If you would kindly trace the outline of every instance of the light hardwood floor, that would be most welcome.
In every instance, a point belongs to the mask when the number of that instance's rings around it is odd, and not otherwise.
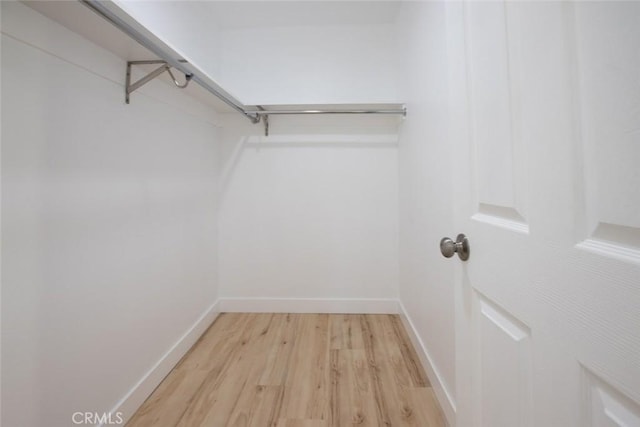
[[[226,313],[221,315],[159,386],[128,423],[127,427],[160,426],[200,427],[253,426],[265,427],[400,426],[444,426],[443,415],[398,315],[264,314]]]

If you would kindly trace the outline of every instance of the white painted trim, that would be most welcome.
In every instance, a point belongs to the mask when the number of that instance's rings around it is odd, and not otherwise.
[[[352,299],[348,298],[338,299],[304,298],[220,298],[220,312],[257,312],[280,313],[308,313],[371,314],[398,314],[398,299]]]
[[[131,417],[175,366],[180,360],[202,335],[217,317],[220,313],[218,300],[207,309],[189,329],[184,334],[158,361],[118,403],[114,407],[111,411],[111,420],[116,420],[116,412],[121,412],[123,420],[122,425],[125,425]],[[103,427],[102,423],[99,427]]]
[[[455,426],[456,410],[454,398],[444,385],[439,372],[432,360],[409,315],[401,301],[399,301],[398,305],[400,317],[414,347],[431,383],[438,401],[445,415],[449,426]]]

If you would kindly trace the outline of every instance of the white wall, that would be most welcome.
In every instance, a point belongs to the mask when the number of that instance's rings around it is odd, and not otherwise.
[[[153,82],[137,93],[130,106],[123,103],[124,62],[19,3],[2,2],[2,391],[2,425],[28,427],[72,425],[71,416],[74,411],[110,411],[216,301],[216,245],[217,131],[214,112],[160,82]]]
[[[222,189],[220,219],[220,296],[228,298],[316,299],[321,300],[397,298],[397,117],[271,117],[271,135],[264,138],[262,126],[255,126],[235,114],[225,119]],[[379,307],[374,301],[369,307]]]
[[[360,25],[247,28],[222,31],[220,81],[232,90],[244,103],[252,105],[285,104],[339,104],[399,102],[396,87],[395,72],[394,25]]]
[[[409,2],[403,4],[398,21],[398,49],[404,59],[400,64],[400,97],[406,101],[408,114],[400,133],[399,166],[400,208],[400,277],[399,281],[400,299],[430,359],[436,378],[431,378],[441,404],[449,417],[453,414],[455,392],[455,362],[454,295],[453,268],[456,260],[443,258],[439,251],[439,240],[445,236],[454,237],[460,231],[452,228],[452,168],[450,145],[447,136],[447,89],[445,7],[444,3],[430,2]]]

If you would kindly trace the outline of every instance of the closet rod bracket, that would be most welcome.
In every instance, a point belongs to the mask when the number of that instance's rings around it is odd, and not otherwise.
[[[171,71],[171,66],[165,60],[142,60],[140,61],[128,61],[126,71],[125,100],[126,104],[130,104],[130,94],[166,71],[170,76],[175,86],[182,89],[187,87],[193,76],[192,74],[185,74],[185,82],[181,84],[176,79]],[[160,66],[135,82],[131,84],[131,71],[133,65],[150,65],[154,64]],[[179,60],[179,62],[186,63],[187,61],[183,60]]]
[[[256,124],[261,121],[263,122],[264,128],[264,133],[265,137],[269,136],[269,116],[266,111],[263,107],[258,105],[259,106],[256,106],[258,110],[258,112],[256,112],[256,116],[257,120],[252,123]]]
[[[263,115],[262,118],[264,126],[264,129],[265,137],[269,136],[269,115]]]

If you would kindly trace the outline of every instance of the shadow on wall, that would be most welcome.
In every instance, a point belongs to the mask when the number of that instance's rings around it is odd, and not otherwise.
[[[248,122],[245,118],[235,114],[222,115],[223,131],[223,142],[221,150],[220,185],[219,191],[221,203],[243,153],[247,149],[313,149],[323,148],[332,149],[340,148],[351,149],[383,149],[398,148],[398,129],[405,119],[391,116],[355,116],[351,115],[303,116],[273,116],[269,118],[270,134],[265,136],[263,123],[255,124]]]

